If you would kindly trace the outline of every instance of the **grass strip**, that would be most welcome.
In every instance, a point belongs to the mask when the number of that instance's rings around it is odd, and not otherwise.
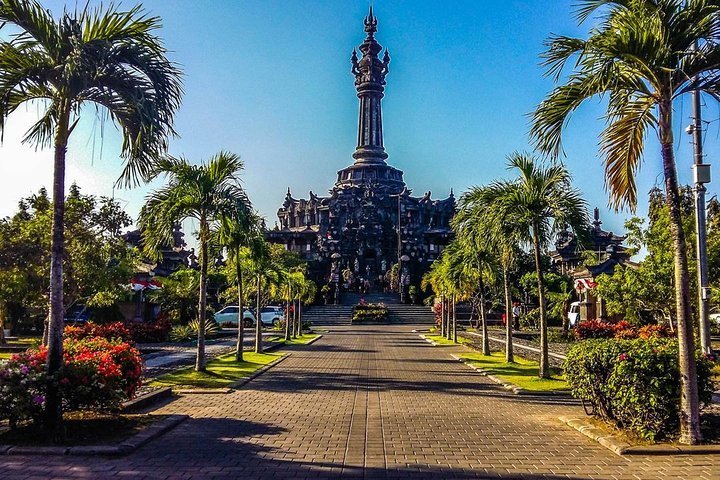
[[[290,340],[289,342],[285,342],[286,345],[303,345],[307,344],[319,336],[320,335],[314,334],[304,334],[306,335],[301,335],[295,338]]]
[[[250,376],[257,370],[279,358],[284,354],[274,354],[247,352],[243,354],[244,361],[236,362],[234,353],[218,357],[208,362],[205,372],[196,372],[193,367],[183,368],[167,374],[162,375],[150,382],[150,386],[186,388],[223,388],[242,378]]]
[[[489,356],[485,356],[479,353],[468,353],[460,355],[461,359],[506,382],[513,384],[526,390],[535,392],[546,391],[566,392],[571,389],[557,369],[551,369],[551,379],[543,379],[538,376],[539,364],[535,361],[529,360],[515,356],[515,363],[506,363],[504,352],[494,352]]]
[[[441,335],[429,334],[424,337],[438,344],[443,345],[457,345],[453,340],[449,340]],[[467,338],[458,336],[458,342],[457,344],[461,344],[470,343],[471,340]]]

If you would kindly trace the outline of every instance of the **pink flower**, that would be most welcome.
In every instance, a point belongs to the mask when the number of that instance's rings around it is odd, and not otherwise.
[[[627,361],[625,360],[629,359],[629,355],[625,353],[622,353],[618,356],[618,360],[621,361]]]

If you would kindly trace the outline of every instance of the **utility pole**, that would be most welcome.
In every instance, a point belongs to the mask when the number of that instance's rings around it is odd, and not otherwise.
[[[709,322],[709,303],[710,291],[708,284],[706,238],[706,205],[705,196],[706,192],[705,183],[710,183],[710,165],[703,163],[703,155],[702,136],[703,132],[701,112],[701,95],[698,89],[692,91],[693,123],[688,127],[687,132],[693,135],[694,157],[693,172],[696,218],[696,244],[698,271],[698,310],[700,345],[703,353],[712,353]],[[694,48],[697,52],[697,43]]]
[[[397,226],[397,240],[398,276],[398,284],[400,296],[400,302],[405,304],[404,292],[404,288],[402,274],[402,246],[401,225],[402,221],[401,210],[401,193],[396,196],[398,201],[397,206],[398,219]]]

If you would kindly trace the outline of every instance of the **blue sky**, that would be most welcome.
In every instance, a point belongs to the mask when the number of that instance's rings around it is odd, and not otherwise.
[[[149,12],[162,17],[164,26],[160,34],[185,73],[185,97],[175,123],[180,137],[172,140],[171,151],[198,162],[223,149],[239,153],[246,163],[243,182],[256,208],[272,223],[288,186],[299,197],[311,190],[322,195],[333,185],[336,171],[351,163],[356,139],[357,101],[350,69],[350,53],[364,38],[362,21],[369,4],[367,0],[258,0],[170,1],[150,0],[143,2]],[[512,151],[529,149],[527,115],[550,90],[553,82],[543,77],[538,58],[548,34],[584,35],[590,25],[577,26],[572,15],[572,0],[507,0],[459,1],[375,0],[374,7],[379,20],[378,41],[389,49],[392,59],[383,109],[386,147],[391,164],[405,171],[405,180],[418,196],[430,189],[435,197],[446,197],[451,187],[457,192],[506,175],[505,156]],[[121,169],[118,159],[120,139],[112,124],[102,127],[93,109],[86,109],[69,148],[68,182],[77,181],[86,192],[117,196],[135,217],[150,186],[127,190],[112,189]],[[37,114],[36,105],[12,115],[0,152],[0,215],[12,214],[19,198],[51,183],[51,152],[20,145],[21,135]],[[600,206],[605,227],[619,233],[628,214],[608,212],[596,136],[603,126],[601,102],[583,106],[573,117],[565,139],[566,163],[591,206]],[[681,181],[690,182],[691,140],[682,130],[689,123],[690,103],[688,98],[676,105],[676,148]],[[637,214],[646,215],[646,191],[662,181],[658,148],[654,135],[650,139],[638,184],[642,201]],[[716,104],[705,110],[708,129],[706,148],[710,162],[717,156],[720,125]],[[47,0],[42,3],[58,14],[67,2]],[[717,192],[716,183],[708,185],[711,196]]]

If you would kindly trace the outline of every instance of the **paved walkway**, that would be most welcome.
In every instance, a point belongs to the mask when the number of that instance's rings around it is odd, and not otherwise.
[[[224,395],[186,395],[160,409],[161,413],[192,413],[193,418],[129,456],[117,459],[58,457],[0,457],[0,478],[134,478],[181,479],[200,478],[520,478],[719,478],[720,456],[620,457],[560,423],[557,416],[582,411],[572,402],[513,396],[448,356],[455,347],[433,347],[404,327],[365,326],[334,329],[313,345],[296,347],[289,358],[236,393]]]

